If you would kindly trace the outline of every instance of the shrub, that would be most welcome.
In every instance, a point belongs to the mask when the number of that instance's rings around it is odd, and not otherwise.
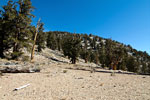
[[[0,70],[0,76],[3,76],[3,74]]]
[[[10,55],[13,57],[11,58],[16,60],[24,53],[21,52],[14,52]]]
[[[29,61],[29,56],[23,56],[22,59],[22,61]]]
[[[67,73],[67,70],[63,70],[63,73]]]

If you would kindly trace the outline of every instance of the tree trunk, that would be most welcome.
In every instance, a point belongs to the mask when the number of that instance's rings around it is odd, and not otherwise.
[[[4,53],[3,55],[4,51],[4,41],[3,43],[4,37],[4,33],[1,33],[0,46],[0,57],[3,58],[4,58]]]
[[[4,58],[4,54],[2,53],[4,52],[3,45],[3,41],[2,43],[3,39],[0,44],[0,57],[3,58]]]
[[[85,58],[85,63],[87,63],[88,59],[89,58]]]
[[[19,52],[19,44],[16,42],[15,42],[13,50],[13,52]],[[16,28],[18,29],[18,33],[15,34],[15,38],[18,42],[19,41],[20,35],[20,28]]]
[[[72,64],[76,64],[76,58],[71,58],[71,60]]]
[[[34,41],[31,54],[31,62],[35,61],[34,60],[34,56],[35,48],[36,40],[38,32],[39,25],[40,21],[40,18],[37,25],[35,36],[34,39]]]

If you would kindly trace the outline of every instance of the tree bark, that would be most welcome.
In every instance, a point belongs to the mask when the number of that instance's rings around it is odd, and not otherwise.
[[[1,33],[0,46],[0,57],[3,58],[4,58],[4,53],[3,55],[4,51],[4,41],[3,43],[4,37],[4,33],[2,31]]]
[[[0,46],[0,57],[3,58],[4,58],[4,54],[3,53],[4,51],[3,46],[4,48],[3,43],[3,39],[1,39]]]
[[[38,32],[39,25],[40,21],[40,19],[39,19],[36,29],[36,31],[33,44],[31,55],[31,62],[34,62],[34,56],[35,48],[36,40]]]

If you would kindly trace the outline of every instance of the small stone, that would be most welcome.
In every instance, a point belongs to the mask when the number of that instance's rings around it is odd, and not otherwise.
[[[103,83],[101,83],[100,86],[103,86]]]
[[[83,77],[78,77],[80,78],[76,78],[79,79],[83,79]]]

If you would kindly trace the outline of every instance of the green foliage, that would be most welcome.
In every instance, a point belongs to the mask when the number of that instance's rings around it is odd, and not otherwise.
[[[67,73],[67,70],[63,70],[63,73]]]
[[[142,63],[141,73],[147,73],[148,71],[147,72],[148,69],[147,65],[145,64],[147,63]]]
[[[80,57],[85,60],[85,63],[87,63],[89,59],[90,55],[89,51],[85,50],[86,49],[81,49],[80,52]]]
[[[44,29],[43,26],[45,24],[41,23],[40,23],[37,37],[36,44],[38,47],[37,46],[38,52],[39,52],[46,47],[46,35],[47,37],[46,33],[43,32]]]
[[[99,63],[99,55],[97,51],[92,52],[92,50],[88,51],[90,52],[90,60],[89,58],[90,62],[93,62],[97,64]]]
[[[32,35],[31,30],[30,32],[31,28],[31,23],[32,19],[30,19],[34,16],[31,13],[31,12],[33,9],[32,4],[31,6],[31,1],[29,0],[20,0],[16,3],[19,5],[19,10],[16,10],[16,13],[14,21],[14,28],[15,26],[14,30],[15,32],[13,37],[12,37],[14,41],[14,46],[13,51],[16,52],[20,52],[20,49],[24,47],[28,47],[30,46],[29,43],[31,41]]]
[[[148,63],[148,74],[150,74],[150,63]]]
[[[115,57],[114,52],[114,41],[113,43],[111,39],[107,39],[109,40],[106,40],[106,61],[105,61],[107,68],[108,66],[111,70],[112,65],[111,67],[111,64],[113,61]]]
[[[53,50],[56,50],[57,48],[57,42],[56,37],[56,33],[52,32],[48,32],[47,35],[47,47],[48,47]]]
[[[21,58],[23,59],[21,60],[26,62],[30,60],[30,57],[29,56],[25,56],[25,55]]]
[[[11,54],[12,58],[13,59],[17,60],[19,56],[20,57],[23,53],[24,52],[14,52]]]
[[[100,37],[95,36],[91,34],[89,36],[86,34],[73,34],[66,32],[52,31],[47,33],[49,34],[49,35],[47,43],[48,47],[55,50],[63,50],[65,56],[67,56],[70,58],[73,56],[69,56],[67,55],[71,55],[70,51],[74,51],[76,52],[78,50],[69,50],[73,47],[69,46],[74,44],[72,42],[73,39],[77,39],[81,40],[81,46],[79,46],[80,51],[79,54],[81,58],[85,60],[85,62],[93,62],[99,64],[99,62],[102,66],[103,67],[107,67],[111,69],[114,68],[114,69],[131,71],[141,73],[148,73],[148,71],[150,68],[149,69],[147,64],[145,67],[141,67],[139,66],[148,63],[150,63],[150,57],[146,52],[138,51],[135,49],[134,49],[129,45],[127,46],[123,44],[116,41],[114,41],[110,39],[104,39]],[[115,66],[116,68],[113,67]],[[59,43],[59,47],[58,45]]]
[[[17,59],[15,58],[21,55],[20,54],[22,53],[22,49],[25,48],[23,47],[30,48],[29,42],[30,44],[31,42],[32,32],[30,31],[31,29],[31,23],[33,15],[32,16],[31,12],[33,9],[32,5],[30,0],[19,0],[18,2],[14,2],[11,0],[9,0],[6,6],[3,6],[3,10],[0,11],[1,12],[2,12],[0,16],[1,16],[0,21],[0,46],[1,44],[0,51],[0,56],[3,57],[4,57],[4,52],[11,48],[13,48],[12,58],[15,59],[13,58]]]
[[[0,70],[0,77],[4,75],[3,74]]]
[[[123,60],[119,62],[117,68],[117,70],[122,70],[126,71],[127,70],[126,65],[126,59],[124,58],[121,59]]]
[[[4,51],[6,51],[12,47],[13,43],[12,41],[13,41],[12,37],[14,36],[12,36],[14,33],[14,29],[13,31],[14,27],[13,29],[14,25],[14,22],[16,10],[16,5],[11,0],[9,1],[8,1],[7,5],[2,7],[3,9],[4,10],[0,10],[1,14],[0,12],[0,57],[2,57],[3,59],[4,55]]]
[[[135,59],[134,57],[130,56],[127,60],[127,64],[126,64],[128,71],[134,72],[138,72],[138,64]]]
[[[80,49],[81,45],[80,44],[81,40],[77,38],[72,37],[72,35],[68,36],[64,39],[63,44],[62,50],[63,50],[64,55],[70,57],[68,58],[72,58],[71,59],[72,64],[75,64],[78,56],[79,56]]]
[[[105,65],[106,63],[106,52],[105,47],[103,42],[101,40],[101,48],[98,48],[98,51],[100,56],[99,57],[99,61],[102,65],[103,68],[107,66]]]

